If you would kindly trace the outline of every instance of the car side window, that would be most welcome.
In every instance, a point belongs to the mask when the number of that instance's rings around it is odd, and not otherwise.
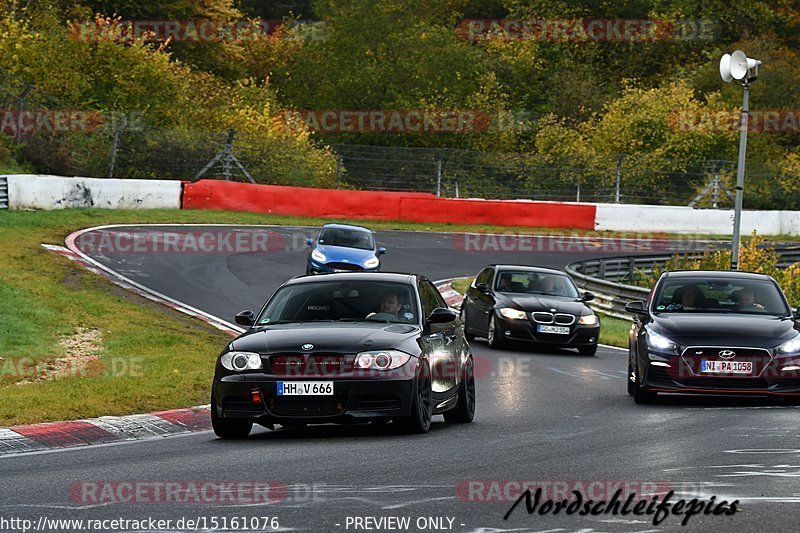
[[[491,283],[494,272],[493,268],[486,268],[478,274],[474,282],[474,286],[480,283],[483,283],[491,287]]]
[[[441,306],[437,298],[437,294],[441,299],[441,296],[432,284],[426,280],[421,280],[419,284],[420,296],[422,302],[423,312],[423,318],[428,318],[435,308]]]

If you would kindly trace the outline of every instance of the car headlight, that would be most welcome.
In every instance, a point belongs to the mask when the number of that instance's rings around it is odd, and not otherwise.
[[[374,351],[368,351],[359,353],[356,357],[354,365],[355,369],[364,369],[387,370],[394,369],[404,365],[410,359],[411,355],[397,350],[376,350]]]
[[[220,357],[220,361],[223,367],[232,371],[258,370],[263,368],[263,365],[260,354],[252,352],[229,351],[225,353]]]
[[[677,353],[679,345],[666,337],[648,329],[646,337],[648,347],[662,352]]]
[[[596,314],[592,314],[590,315],[586,315],[580,316],[578,320],[578,324],[587,325],[594,325],[598,324],[599,320]]]
[[[527,314],[523,311],[511,308],[500,308],[499,313],[504,317],[510,319],[525,319]]]
[[[800,333],[793,338],[783,343],[776,348],[776,351],[780,353],[785,354],[800,353]]]
[[[377,257],[373,257],[368,259],[364,262],[364,267],[368,268],[372,268],[377,267],[380,263],[379,259]]]
[[[316,249],[312,251],[311,255],[312,259],[318,262],[324,263],[327,259],[325,255],[321,252]]]

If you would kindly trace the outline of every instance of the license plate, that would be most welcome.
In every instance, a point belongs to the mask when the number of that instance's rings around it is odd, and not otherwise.
[[[333,381],[305,381],[301,382],[277,382],[277,396],[322,396],[333,395]]]
[[[537,331],[541,333],[562,334],[566,335],[570,333],[570,327],[561,326],[543,325],[538,325]]]
[[[701,372],[706,373],[718,373],[741,374],[753,374],[753,362],[747,362],[719,361],[717,360],[701,360]]]

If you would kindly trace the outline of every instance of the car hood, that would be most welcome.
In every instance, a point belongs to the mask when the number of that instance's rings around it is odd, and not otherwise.
[[[778,317],[751,315],[696,313],[679,314],[675,313],[662,314],[653,317],[652,327],[657,332],[682,345],[693,345],[730,346],[771,348],[797,335],[795,323],[792,319]]]
[[[325,245],[319,245],[315,248],[326,256],[328,262],[348,262],[354,264],[361,264],[368,259],[376,256],[375,250],[365,250],[354,248]]]
[[[582,314],[588,314],[588,308],[583,302],[572,299],[560,297],[549,297],[544,295],[516,294],[505,294],[498,298],[498,303],[505,305],[511,305],[525,311],[550,311],[555,308],[557,313],[566,313],[578,316]]]
[[[249,330],[233,341],[232,346],[234,350],[251,351],[262,353],[311,352],[345,352],[354,353],[358,351],[372,349],[387,349],[398,345],[420,332],[419,326],[411,324],[361,323],[337,323],[313,323],[281,324]],[[313,344],[313,349],[305,350],[301,347],[306,344]]]

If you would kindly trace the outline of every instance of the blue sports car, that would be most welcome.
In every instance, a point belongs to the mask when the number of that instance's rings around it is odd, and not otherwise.
[[[350,271],[380,271],[380,256],[386,252],[385,248],[377,247],[372,230],[363,227],[339,224],[326,224],[322,228],[316,240],[308,238],[306,242],[311,248],[308,256],[306,273],[311,274]]]

